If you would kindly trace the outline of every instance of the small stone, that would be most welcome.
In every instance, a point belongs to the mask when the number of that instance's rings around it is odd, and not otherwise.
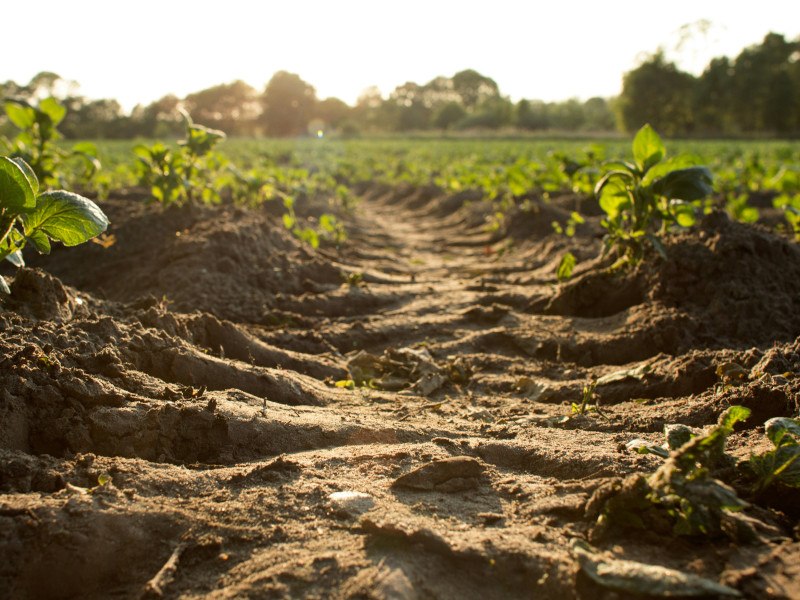
[[[332,493],[328,496],[330,502],[335,511],[343,516],[356,516],[368,511],[376,504],[372,496],[366,493],[355,491],[340,491]]]

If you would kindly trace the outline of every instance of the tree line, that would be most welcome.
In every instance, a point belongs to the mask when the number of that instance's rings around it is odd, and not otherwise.
[[[28,84],[0,83],[0,96],[34,100],[54,94],[66,104],[69,113],[59,128],[67,138],[106,138],[169,137],[182,133],[180,106],[192,114],[195,121],[236,136],[285,136],[314,135],[319,131],[351,135],[363,133],[517,129],[528,131],[590,132],[634,131],[647,122],[668,136],[770,135],[795,136],[800,132],[800,40],[788,41],[779,34],[769,33],[760,44],[746,48],[735,58],[714,58],[699,77],[681,71],[658,50],[624,75],[621,95],[615,98],[571,99],[559,102],[523,99],[515,103],[502,93],[494,79],[470,69],[422,83],[406,82],[384,97],[377,88],[367,88],[352,107],[338,98],[319,99],[313,86],[296,74],[280,71],[274,74],[261,92],[239,79],[180,97],[167,95],[147,105],[137,105],[128,115],[114,99],[94,100],[72,93],[76,87],[50,71],[38,74]],[[0,133],[10,125],[0,122]]]

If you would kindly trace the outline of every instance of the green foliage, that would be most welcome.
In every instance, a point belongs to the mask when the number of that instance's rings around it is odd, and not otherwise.
[[[572,275],[573,270],[576,264],[576,257],[570,252],[566,252],[562,258],[557,269],[556,273],[558,281],[564,281],[570,278]]]
[[[756,492],[762,492],[777,483],[792,487],[800,488],[800,419],[793,419],[779,417],[768,420],[765,424],[765,433],[773,445],[773,449],[760,455],[752,455],[747,465],[757,479]]]
[[[574,403],[571,404],[571,414],[584,414],[589,411],[598,409],[597,405],[593,406],[590,405],[595,396],[595,392],[597,384],[595,380],[583,386],[581,400],[580,404]]]
[[[11,155],[19,157],[29,164],[39,181],[46,186],[62,183],[63,175],[69,161],[75,159],[80,162],[84,181],[90,181],[100,167],[96,146],[88,141],[76,144],[69,150],[61,149],[56,142],[62,137],[56,128],[68,114],[66,108],[54,98],[50,97],[43,100],[36,107],[23,99],[9,99],[3,104],[8,119],[21,131],[10,141],[6,142]]]
[[[732,432],[735,424],[749,417],[750,410],[741,406],[731,406],[720,415],[717,425],[704,435],[691,436],[691,432],[682,429],[671,442],[671,447],[678,441],[684,441],[683,445],[672,451],[663,464],[649,477],[634,476],[628,483],[605,500],[598,523],[601,528],[611,525],[639,528],[669,529],[676,535],[716,535],[722,532],[722,522],[747,505],[730,486],[715,478],[714,473],[732,464],[733,460],[724,453],[725,441]]]
[[[600,206],[608,216],[602,223],[608,232],[606,240],[607,248],[614,248],[624,261],[637,262],[643,257],[647,243],[661,254],[666,254],[658,233],[667,231],[670,226],[677,225],[687,227],[695,223],[697,207],[691,202],[703,199],[712,192],[712,179],[710,171],[705,167],[692,165],[693,159],[683,156],[665,159],[666,151],[660,136],[648,125],[644,125],[633,140],[633,162],[620,161],[607,164],[604,176],[598,181],[595,190]]]
[[[574,237],[576,226],[585,223],[585,219],[576,211],[573,211],[563,227],[558,221],[553,221],[551,224],[556,233],[565,235],[567,237]]]
[[[184,202],[201,199],[208,202],[219,201],[218,188],[214,185],[218,170],[223,166],[224,161],[212,151],[216,144],[225,138],[225,133],[200,125],[194,124],[190,116],[184,112],[185,139],[179,142],[179,149],[173,150],[159,142],[151,146],[137,145],[133,150],[138,159],[140,184],[150,187],[153,198],[165,206],[174,203],[180,204]]]
[[[78,245],[102,233],[108,227],[108,220],[101,210],[91,201],[79,195],[62,190],[39,192],[39,182],[33,169],[23,159],[0,156],[0,260],[5,259],[18,267],[24,266],[22,250],[29,242],[41,253],[50,253],[51,241],[61,242],[66,246]],[[11,293],[6,283],[0,276],[0,292]]]

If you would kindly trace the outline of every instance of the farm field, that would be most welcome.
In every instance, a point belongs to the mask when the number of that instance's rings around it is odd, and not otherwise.
[[[0,598],[453,598],[800,597],[800,361],[800,144],[793,142],[666,141],[668,163],[656,135],[643,132],[632,149],[630,140],[436,140],[408,139],[200,140],[194,155],[169,145],[97,142],[102,168],[88,180],[74,164],[52,175],[54,184],[95,199],[111,223],[93,242],[40,255],[25,250],[26,268],[1,267],[12,293],[2,296],[0,320]]]

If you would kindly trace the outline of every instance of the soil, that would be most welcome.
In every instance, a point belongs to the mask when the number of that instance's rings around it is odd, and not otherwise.
[[[596,522],[586,505],[600,487],[635,473],[651,473],[663,460],[626,449],[633,437],[661,443],[665,424],[711,427],[728,405],[746,404],[754,413],[728,440],[729,452],[740,459],[768,448],[761,425],[770,417],[798,415],[800,399],[800,248],[760,226],[738,224],[715,212],[694,229],[667,239],[667,258],[650,257],[633,270],[608,271],[598,216],[589,216],[572,239],[553,234],[551,221],[565,221],[578,198],[529,199],[497,232],[485,228],[490,208],[473,194],[364,185],[359,208],[345,219],[350,239],[340,248],[309,249],[284,230],[275,208],[179,207],[162,210],[133,190],[118,193],[102,205],[113,223],[103,243],[55,251],[16,273],[4,271],[14,283],[0,315],[0,598],[625,598],[629,593],[600,585],[582,570],[570,540],[590,538]],[[748,543],[627,531],[592,540],[604,556],[673,568],[727,585],[748,598],[800,598],[799,498],[785,490],[749,508],[774,534]],[[561,285],[553,277],[560,258],[569,249],[580,259],[572,280]],[[573,415],[571,405],[594,378],[599,409]],[[716,369],[734,362],[746,375],[737,381],[721,381]],[[351,376],[377,386],[344,386]]]

